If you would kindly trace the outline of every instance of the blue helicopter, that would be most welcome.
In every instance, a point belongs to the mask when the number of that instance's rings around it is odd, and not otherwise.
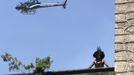
[[[20,4],[16,6],[16,10],[20,11],[22,13],[27,13],[25,14],[34,13],[36,12],[36,9],[40,8],[53,7],[58,6],[62,6],[65,10],[66,6],[67,0],[64,1],[60,3],[61,2],[47,3],[41,3],[40,1],[36,0],[29,0],[29,1],[22,3],[24,2],[20,2]]]

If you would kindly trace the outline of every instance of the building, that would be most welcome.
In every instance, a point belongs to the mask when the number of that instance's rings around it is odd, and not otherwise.
[[[115,0],[115,8],[116,6],[115,13],[115,75],[134,75],[134,0]]]

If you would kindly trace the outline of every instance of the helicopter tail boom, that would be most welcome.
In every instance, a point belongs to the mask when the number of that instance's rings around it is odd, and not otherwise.
[[[63,8],[66,9],[67,0],[65,0],[63,3]]]

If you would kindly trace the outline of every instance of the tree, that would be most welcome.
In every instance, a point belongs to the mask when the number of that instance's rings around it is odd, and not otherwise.
[[[42,58],[36,58],[35,62],[35,66],[33,63],[27,64],[22,64],[21,60],[20,62],[16,57],[14,57],[10,54],[6,52],[5,53],[1,55],[1,59],[2,58],[4,62],[8,62],[9,67],[9,71],[21,71],[22,73],[26,73],[28,70],[30,73],[31,69],[33,73],[39,73],[40,74],[44,72],[48,69],[50,68],[52,61],[50,57],[49,56]]]

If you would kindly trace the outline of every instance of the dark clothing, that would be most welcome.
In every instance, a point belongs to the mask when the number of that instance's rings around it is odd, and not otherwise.
[[[94,66],[96,68],[104,67],[104,64],[107,68],[108,66],[104,60],[103,60],[105,56],[104,52],[102,51],[100,47],[99,48],[98,46],[97,51],[94,52],[93,56],[95,59],[91,66],[88,68],[92,68]]]
[[[89,68],[92,68],[94,66],[96,68],[100,68],[105,67],[103,66],[109,67],[104,60],[97,61],[95,60]]]
[[[94,61],[95,68],[104,67],[105,62],[103,61]]]

